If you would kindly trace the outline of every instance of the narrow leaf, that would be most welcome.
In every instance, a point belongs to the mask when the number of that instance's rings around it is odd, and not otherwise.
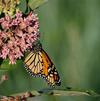
[[[32,10],[33,10],[41,5],[46,2],[48,1],[46,0],[29,0],[29,3],[28,4]]]
[[[27,8],[27,1],[25,0],[21,0],[19,5],[18,6],[18,7],[24,14],[26,12]]]

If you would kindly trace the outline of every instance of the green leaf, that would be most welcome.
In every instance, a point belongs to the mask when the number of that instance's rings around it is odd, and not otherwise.
[[[31,10],[29,6],[28,6],[25,13],[28,14]]]
[[[4,74],[5,74],[9,71],[5,69],[4,69],[0,69],[0,77]]]
[[[25,0],[21,0],[19,5],[18,6],[18,7],[24,14],[26,12],[27,8],[27,1]]]
[[[6,63],[9,62],[6,60],[6,61],[0,60],[0,76],[1,76],[6,73],[8,72],[8,69],[7,66],[8,64],[5,64]],[[3,67],[5,67],[3,68]],[[6,62],[7,61],[7,62]],[[4,64],[5,64],[5,65]]]
[[[47,1],[49,0],[29,0],[29,3],[28,4],[32,10],[33,10],[41,5]]]
[[[4,59],[6,60],[3,60],[2,64],[0,66],[0,70],[2,71],[6,71],[13,68],[17,67],[20,62],[22,63],[22,60],[18,59],[20,60],[16,60],[16,64],[9,64],[9,59]]]
[[[5,69],[0,69],[0,73],[3,72],[7,72],[9,70]]]
[[[3,70],[8,70],[9,68],[9,64],[10,66],[9,61],[10,60],[7,59],[3,60],[3,61],[0,66],[0,70],[2,71]]]

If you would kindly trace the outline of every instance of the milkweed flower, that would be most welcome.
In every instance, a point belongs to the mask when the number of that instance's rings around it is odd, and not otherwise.
[[[14,12],[18,10],[17,5],[20,4],[20,0],[0,0],[0,15],[3,11],[3,13],[8,14],[12,16],[14,15]]]
[[[37,14],[35,14],[32,12],[28,13],[30,14],[25,15],[21,12],[17,12],[13,18],[11,16],[7,15],[4,15],[6,16],[0,18],[0,57],[3,59],[7,59],[8,57],[10,61],[8,62],[11,64],[15,64],[17,59],[20,59],[23,55],[24,52],[28,49],[32,48],[32,44],[37,40],[38,40],[39,36],[39,24]]]

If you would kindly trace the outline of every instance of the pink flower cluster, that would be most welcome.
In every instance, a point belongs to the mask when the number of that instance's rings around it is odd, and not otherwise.
[[[3,16],[5,17],[0,18],[0,57],[3,59],[9,58],[10,62],[8,63],[13,64],[15,64],[17,59],[20,59],[23,55],[23,53],[27,50],[25,49],[29,49],[32,48],[32,44],[37,40],[38,40],[39,36],[39,26],[37,14],[35,14],[31,12],[27,15],[22,14],[22,12],[17,12],[15,16],[16,17],[11,18],[9,15]]]

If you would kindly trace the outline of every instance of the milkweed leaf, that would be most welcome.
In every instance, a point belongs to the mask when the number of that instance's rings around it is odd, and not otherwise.
[[[28,4],[32,10],[33,10],[38,7],[44,3],[48,1],[49,0],[29,0]]]
[[[27,8],[27,1],[25,0],[21,0],[19,5],[18,6],[18,7],[24,14],[26,12]]]

